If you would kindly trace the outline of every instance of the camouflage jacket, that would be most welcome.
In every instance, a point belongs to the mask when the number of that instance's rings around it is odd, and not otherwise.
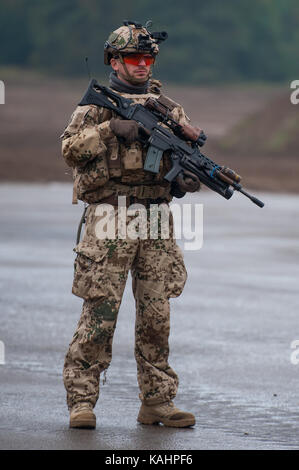
[[[166,151],[163,156],[158,175],[143,170],[147,150],[137,141],[128,146],[119,141],[110,128],[110,121],[113,117],[120,118],[115,113],[105,108],[101,108],[94,105],[86,106],[78,106],[72,115],[69,123],[62,136],[62,154],[67,164],[73,168],[74,188],[73,203],[77,203],[77,199],[90,203],[100,202],[104,198],[114,195],[134,196],[141,199],[146,198],[162,198],[168,201],[172,199],[170,192],[171,185],[164,178],[165,174],[170,170],[171,164]],[[136,103],[144,104],[148,97],[158,98],[161,94],[161,81],[151,80],[148,94],[132,94],[118,93],[122,96],[130,98]],[[190,121],[180,105],[167,98],[171,106],[172,115],[181,125]]]

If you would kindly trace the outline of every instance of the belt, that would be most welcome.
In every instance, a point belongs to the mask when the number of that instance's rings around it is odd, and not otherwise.
[[[144,199],[138,198],[134,196],[126,196],[126,207],[128,207],[132,204],[136,204],[138,203],[144,205],[148,210],[151,204],[157,204],[168,203],[167,199],[160,198],[152,199],[148,198]],[[83,224],[85,224],[86,220],[86,213],[89,206],[85,206],[77,231],[76,244],[80,242],[81,233]],[[114,206],[118,206],[118,196],[112,195],[105,198],[98,202],[99,204],[101,203],[106,204],[110,204]]]
[[[159,198],[153,199],[149,198],[145,198],[141,199],[134,196],[126,196],[126,207],[128,207],[132,204],[141,204],[145,206],[146,208],[150,208],[151,203],[152,204],[157,204],[168,203],[167,199]],[[114,206],[118,206],[118,196],[116,195],[112,195],[102,199],[99,203],[108,204],[110,204]]]

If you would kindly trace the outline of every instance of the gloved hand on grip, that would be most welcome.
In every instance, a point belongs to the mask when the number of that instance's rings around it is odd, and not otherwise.
[[[192,193],[200,190],[200,181],[198,177],[194,174],[188,170],[184,170],[183,173],[179,174],[176,179],[176,181],[179,185],[179,189],[184,192],[190,192]]]
[[[110,127],[113,133],[118,137],[122,138],[125,142],[125,143],[130,144],[137,140],[138,135],[139,131],[138,129],[139,127],[137,122],[133,120],[124,120],[120,119],[112,118],[110,122]]]
[[[197,129],[199,133],[199,138],[198,136],[197,142],[201,148],[206,142],[207,138],[207,137],[204,132],[200,128],[196,127],[196,129]]]

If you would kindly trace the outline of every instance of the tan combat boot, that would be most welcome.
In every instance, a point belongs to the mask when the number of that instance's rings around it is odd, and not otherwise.
[[[166,426],[173,427],[187,427],[195,425],[195,418],[193,414],[186,412],[180,410],[174,406],[173,402],[166,402],[161,404],[153,405],[148,405],[142,404],[138,416],[137,421],[143,424],[155,424],[162,423]]]
[[[91,404],[82,402],[77,404],[71,409],[70,414],[70,428],[81,428],[94,429],[96,426],[96,417],[93,412],[93,408]]]

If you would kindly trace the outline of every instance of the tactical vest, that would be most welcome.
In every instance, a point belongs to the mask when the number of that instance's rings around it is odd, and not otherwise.
[[[145,171],[143,169],[147,151],[140,143],[136,141],[130,145],[126,145],[122,143],[114,136],[105,142],[106,150],[106,158],[95,158],[82,167],[75,168],[73,173],[74,179],[74,184],[73,203],[77,203],[77,199],[90,203],[98,202],[114,194],[118,195],[133,196],[140,199],[149,198],[153,199],[162,198],[168,201],[172,199],[170,192],[170,183],[164,179],[165,174],[170,170],[171,164],[168,153],[164,152],[163,158],[161,160],[158,174]],[[152,81],[152,85],[149,93],[145,95],[137,95],[118,93],[123,97],[132,99],[136,103],[144,104],[148,97],[164,99],[170,111],[174,111],[179,105],[171,100],[161,95],[160,89],[157,85],[158,81]],[[97,124],[108,122],[114,117],[119,119],[120,117],[113,112],[105,108],[101,108],[97,107]],[[88,119],[88,109],[87,111],[84,119]]]

